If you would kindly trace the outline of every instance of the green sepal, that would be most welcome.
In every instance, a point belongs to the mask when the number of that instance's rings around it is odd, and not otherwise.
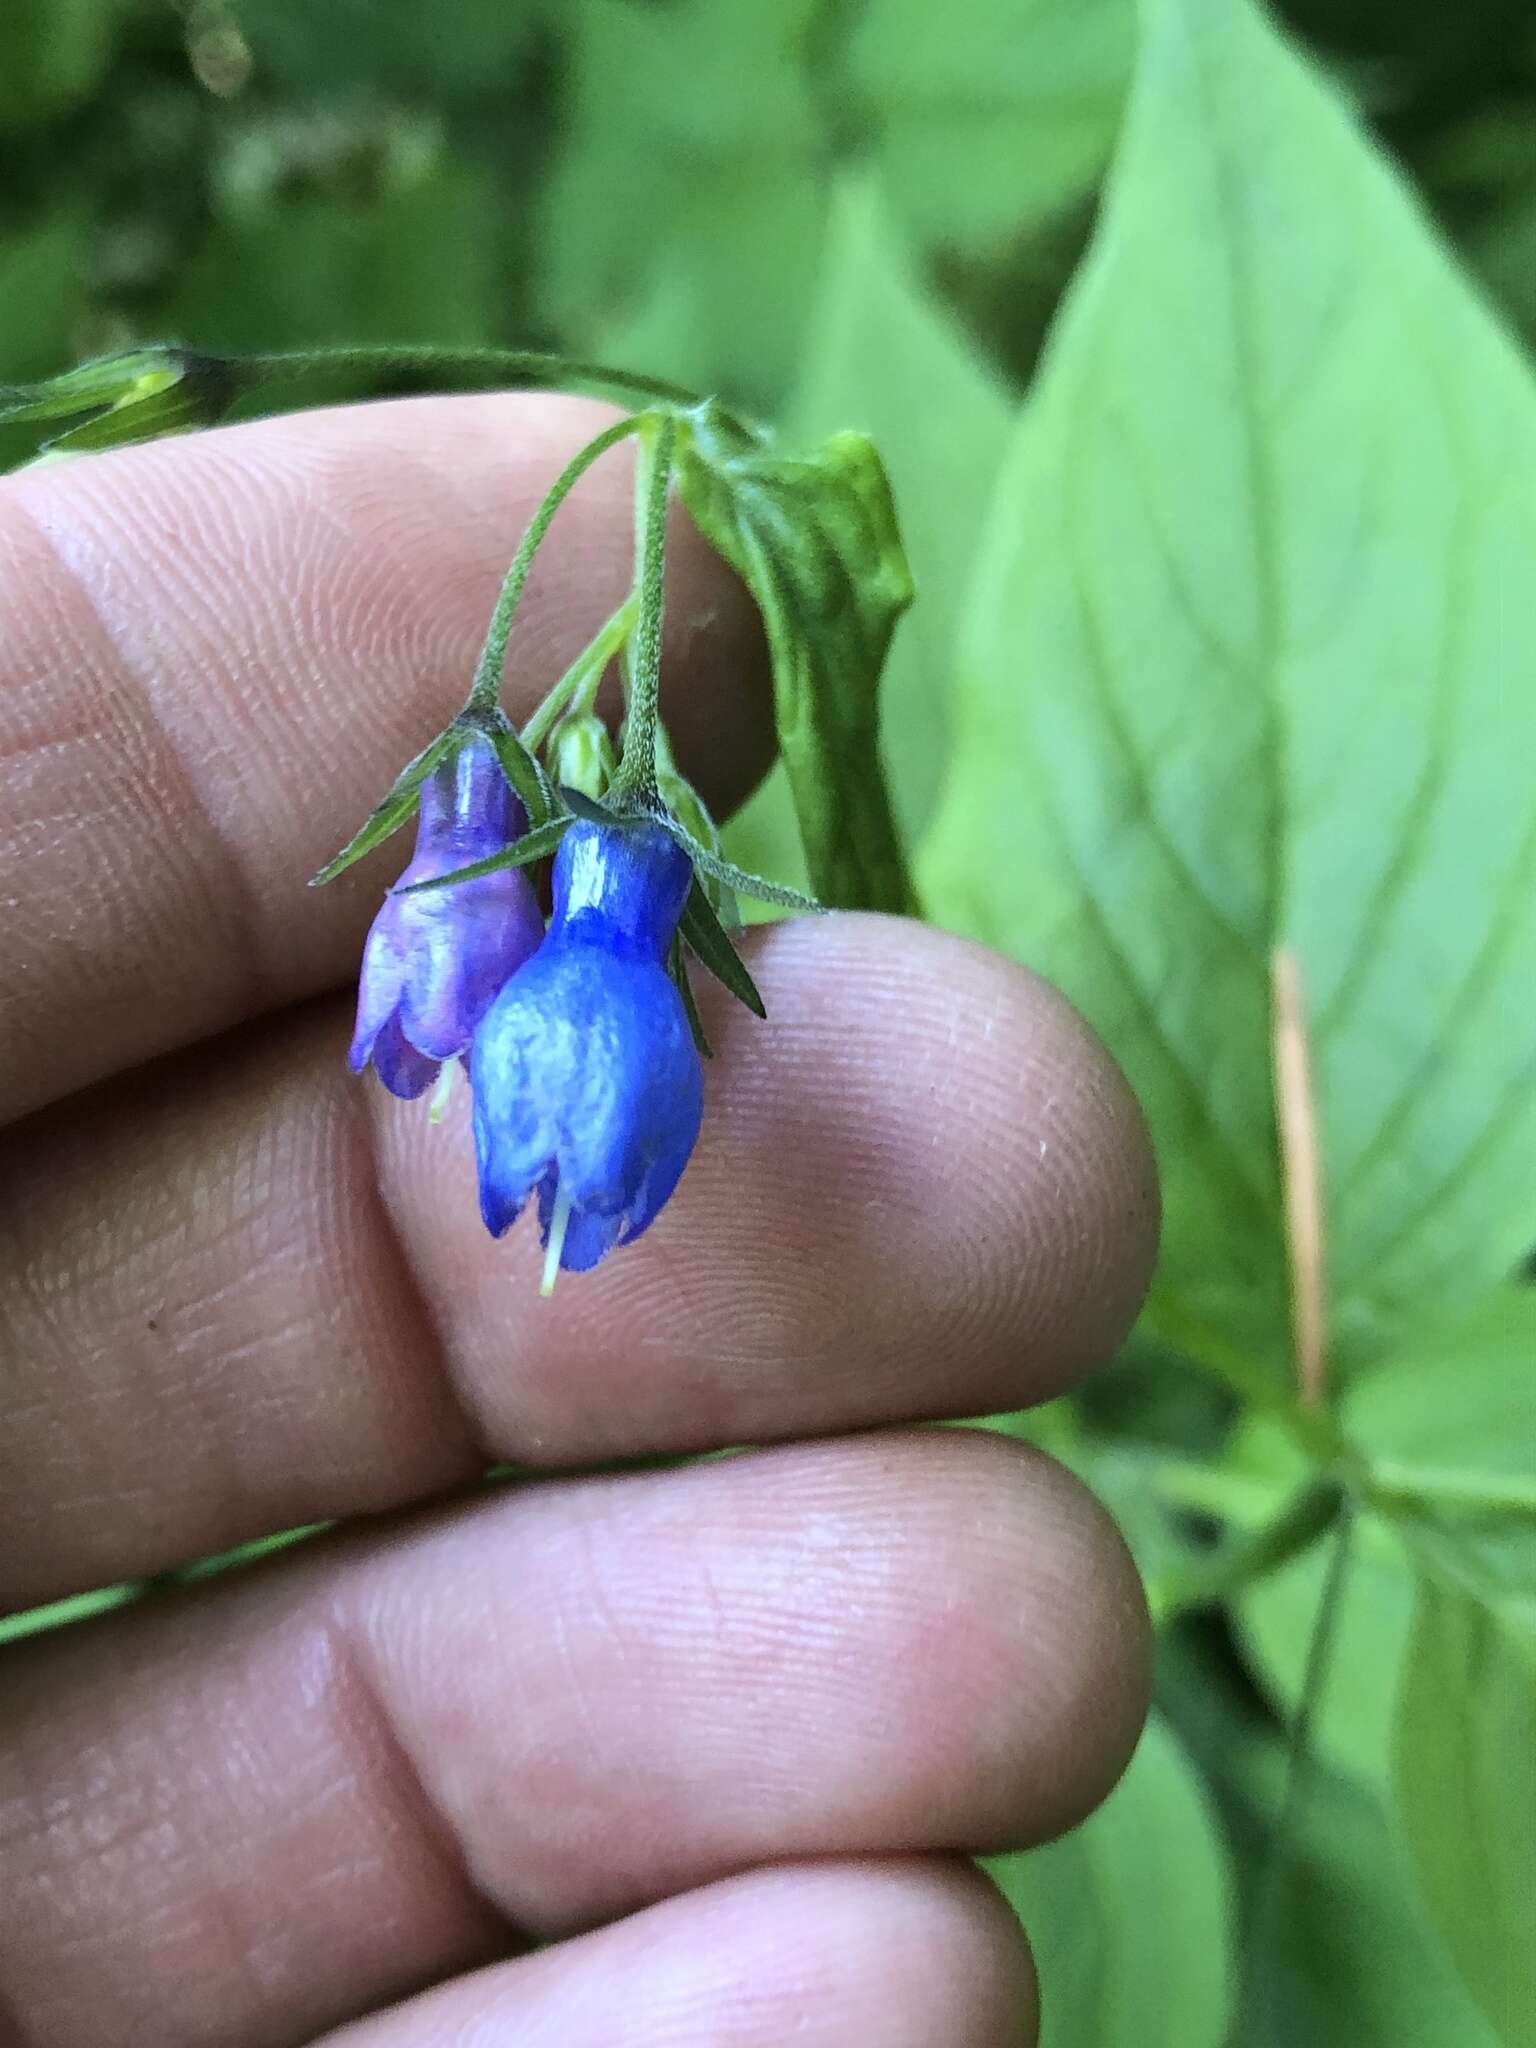
[[[559,796],[574,816],[587,822],[607,826],[632,821],[634,814],[611,809],[604,803],[589,797],[578,788],[561,786]]]
[[[39,442],[39,454],[86,452],[141,442],[216,424],[228,411],[248,383],[236,363],[172,346],[136,350],[90,362],[33,386],[0,389],[0,426],[59,420],[74,422]]]
[[[759,1018],[766,1017],[766,1008],[751,976],[714,911],[702,882],[696,873],[678,926],[682,937],[707,971]]]
[[[391,890],[390,894],[403,895],[438,889],[471,881],[502,871],[531,865],[554,852],[573,819],[568,815],[556,815],[529,831],[508,847],[479,861],[437,877],[430,878]]]
[[[674,934],[668,958],[668,971],[678,990],[695,1046],[703,1059],[713,1058],[713,1050],[702,1024],[689,979],[685,951],[680,934]]]
[[[811,896],[753,874],[724,859],[694,839],[681,822],[669,813],[658,813],[657,819],[691,858],[697,871],[741,895],[786,908],[821,914],[827,908]]]
[[[711,815],[691,783],[673,769],[663,769],[658,776],[658,789],[666,809],[695,842],[714,855],[719,855],[720,841],[718,830]]]
[[[665,809],[711,856],[720,857],[721,838],[710,810],[692,783],[678,770],[665,724],[658,719],[656,730],[657,787]],[[728,929],[742,923],[733,890],[714,876],[705,877],[712,906]]]
[[[456,728],[449,726],[405,767],[387,794],[344,848],[310,879],[309,887],[326,885],[386,840],[408,820],[416,809],[421,784],[457,748]]]
[[[667,807],[696,840],[713,852],[719,852],[720,837],[712,814],[694,786],[678,769],[669,734],[663,721],[658,718],[655,739],[655,752],[658,788]]]
[[[515,729],[501,712],[486,714],[469,714],[458,724],[480,732],[488,741],[496,754],[507,781],[523,805],[530,829],[536,829],[556,815],[556,807],[548,780],[535,756],[528,749]]]

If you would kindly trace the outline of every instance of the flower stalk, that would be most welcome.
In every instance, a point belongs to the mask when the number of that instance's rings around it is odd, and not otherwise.
[[[486,712],[498,709],[509,641],[531,564],[559,508],[584,473],[615,444],[642,431],[651,415],[643,413],[623,418],[595,436],[569,462],[552,485],[529,523],[502,585],[466,703],[466,710]]]
[[[664,604],[665,526],[676,433],[674,421],[669,415],[650,415],[641,440],[636,476],[636,622],[631,655],[624,750],[610,794],[618,810],[653,814],[661,807],[658,787],[657,726]]]

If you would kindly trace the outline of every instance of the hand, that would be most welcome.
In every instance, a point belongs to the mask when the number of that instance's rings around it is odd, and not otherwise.
[[[502,2042],[554,2048],[985,2048],[1034,2039],[1032,1970],[1012,1919],[961,1854],[1042,1840],[1084,1816],[1124,1767],[1145,1707],[1149,1643],[1137,1581],[1112,1525],[1069,1474],[1013,1441],[910,1425],[1041,1401],[1110,1355],[1140,1302],[1156,1239],[1154,1171],[1139,1114],[1102,1048],[1062,1000],[1021,969],[932,929],[848,915],[761,931],[747,949],[770,1021],[715,1003],[704,1137],[675,1199],[644,1242],[541,1302],[530,1227],[496,1245],[479,1224],[461,1099],[442,1127],[344,1071],[355,965],[391,856],[318,893],[303,885],[460,698],[502,570],[543,484],[594,424],[590,405],[527,397],[415,401],[283,420],[31,471],[0,486],[0,1122],[0,1608],[18,1609],[318,1520],[349,1526],[243,1570],[0,1651],[0,2045],[268,2048],[321,2036],[359,2048]],[[685,763],[724,808],[762,771],[769,745],[762,649],[745,593],[682,526],[671,562],[665,698]],[[629,483],[621,457],[581,486],[539,564],[513,649],[513,708],[527,708],[623,592],[630,535]],[[564,1477],[618,1458],[775,1444],[685,1469]],[[476,1476],[505,1460],[542,1476],[485,1490]]]

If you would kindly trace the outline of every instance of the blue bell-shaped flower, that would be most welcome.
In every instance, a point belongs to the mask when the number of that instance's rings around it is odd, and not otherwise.
[[[662,827],[646,820],[580,821],[568,828],[554,860],[552,921],[540,948],[503,988],[476,1032],[470,1063],[482,1215],[492,1235],[501,1236],[536,1189],[550,1284],[556,1267],[584,1271],[647,1228],[674,1190],[696,1142],[702,1114],[702,1069],[681,997],[664,964],[692,882],[692,863]]]

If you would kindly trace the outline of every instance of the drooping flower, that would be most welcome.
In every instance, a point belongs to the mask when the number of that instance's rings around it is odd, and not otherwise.
[[[543,919],[527,874],[512,868],[440,889],[388,896],[368,935],[360,977],[356,1029],[348,1061],[355,1073],[371,1063],[388,1089],[406,1099],[418,1097],[432,1084],[442,1064],[467,1050],[476,1027],[511,974],[531,955],[543,936]],[[442,876],[501,851],[520,835],[525,818],[488,741],[474,734],[422,785],[416,851],[395,889]]]
[[[546,1288],[558,1267],[581,1272],[645,1230],[673,1192],[696,1142],[702,1114],[702,1069],[682,1000],[664,965],[692,880],[692,863],[663,828],[647,820],[578,821],[567,830],[554,861],[552,923],[537,953],[507,982],[476,1032],[470,1063],[482,1215],[493,1236],[502,1235],[535,1191],[547,1256]]]

